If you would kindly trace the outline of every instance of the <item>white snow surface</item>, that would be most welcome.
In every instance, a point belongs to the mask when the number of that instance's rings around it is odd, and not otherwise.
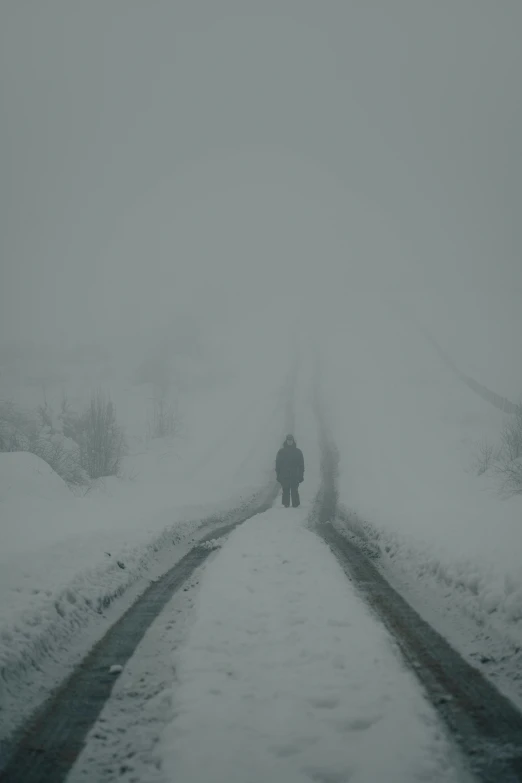
[[[194,619],[184,644],[173,656],[177,679],[173,702],[175,718],[165,730],[157,749],[164,780],[180,783],[255,783],[268,780],[278,783],[361,783],[419,781],[454,781],[467,779],[433,712],[410,671],[403,664],[394,643],[355,592],[327,546],[305,527],[307,508],[296,510],[274,509],[241,525],[204,568]]]

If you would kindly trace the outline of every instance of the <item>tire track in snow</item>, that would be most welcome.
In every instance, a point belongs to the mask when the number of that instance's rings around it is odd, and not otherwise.
[[[82,747],[83,741],[110,695],[114,678],[110,675],[109,682],[111,687],[98,696],[96,711],[75,730],[79,741],[73,743],[60,763],[48,738],[40,734],[46,720],[56,721],[53,713],[65,710],[71,683],[75,683],[85,666],[92,666],[96,651],[115,637],[127,633],[127,629],[119,626],[126,618],[142,611],[141,604],[156,586],[165,583],[167,592],[157,599],[157,608],[149,611],[147,621],[128,649],[128,659],[154,619],[181,584],[175,573],[185,574],[183,581],[187,580],[208,555],[210,550],[200,549],[198,544],[169,571],[160,577],[127,611],[109,630],[61,686],[30,717],[6,739],[0,740],[0,781],[44,781],[48,783],[62,780],[72,766]],[[271,507],[275,501],[280,488],[273,480],[268,486],[239,507],[224,514],[217,514],[200,522],[199,531],[212,529],[199,543],[227,534],[239,524]],[[277,402],[273,415],[282,409],[285,432],[293,430],[296,386],[300,363],[296,357],[282,388],[282,399]],[[38,767],[40,771],[33,774],[16,772],[18,762],[27,770]],[[49,758],[47,766],[40,763],[45,754]],[[186,572],[182,569],[187,567],[187,562],[192,565]]]
[[[168,572],[151,584],[145,592],[109,630],[85,658],[80,665],[37,714],[13,742],[13,746],[0,760],[0,783],[59,783],[65,780],[82,748],[87,734],[94,724],[111,692],[116,679],[109,669],[114,664],[125,665],[153,621],[172,597],[211,553],[212,547],[204,546],[207,542],[224,536],[248,519],[269,509],[274,502],[276,491],[272,485],[248,506],[229,516],[220,527],[215,527],[175,565]]]
[[[317,385],[315,401],[315,410],[320,431],[321,463],[321,485],[315,501],[310,521],[336,557],[347,575],[386,627],[397,644],[407,665],[412,668],[423,687],[427,696],[467,759],[472,772],[480,783],[515,783],[522,780],[522,715],[513,704],[496,689],[481,673],[466,662],[391,586],[359,546],[337,531],[333,524],[337,515],[337,482],[339,454],[328,428]]]

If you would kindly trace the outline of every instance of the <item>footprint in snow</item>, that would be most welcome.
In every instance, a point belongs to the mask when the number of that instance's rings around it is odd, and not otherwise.
[[[341,719],[332,721],[332,723],[341,733],[348,732],[352,732],[364,731],[370,728],[380,720],[381,716],[379,716]]]
[[[335,697],[317,697],[309,699],[310,705],[318,709],[334,709],[339,706],[339,698]]]
[[[318,741],[318,737],[314,736],[308,736],[306,737],[300,737],[291,742],[277,744],[273,745],[270,749],[277,758],[286,758],[295,755],[308,749],[310,746]]]
[[[350,769],[336,770],[318,767],[308,767],[302,770],[313,783],[348,783],[352,777],[353,773]]]

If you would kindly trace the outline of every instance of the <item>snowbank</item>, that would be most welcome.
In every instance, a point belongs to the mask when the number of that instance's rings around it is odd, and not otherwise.
[[[66,675],[92,645],[150,582],[170,568],[194,543],[202,532],[220,524],[266,497],[266,486],[238,492],[204,503],[176,506],[171,493],[156,494],[140,491],[139,487],[111,482],[109,490],[90,497],[61,496],[50,500],[51,490],[29,499],[13,496],[2,508],[2,540],[8,543],[0,552],[0,702],[3,708],[0,717],[0,740],[42,700]]]
[[[14,499],[18,502],[21,498],[26,499],[33,498],[38,501],[43,499],[58,502],[69,499],[71,494],[67,485],[52,469],[49,465],[40,458],[28,452],[11,452],[9,453],[0,453],[0,503],[8,503]]]
[[[384,298],[366,296],[350,302],[342,312],[336,311],[321,325],[327,334],[323,356],[323,403],[340,452],[339,499],[356,525],[366,523],[367,534],[378,544],[389,567],[423,584],[430,582],[442,601],[444,593],[466,598],[461,605],[481,622],[489,616],[500,622],[506,634],[522,643],[522,497],[501,500],[488,474],[478,477],[472,465],[483,438],[496,443],[505,416],[474,393],[451,372],[433,348],[402,314],[388,305]]]

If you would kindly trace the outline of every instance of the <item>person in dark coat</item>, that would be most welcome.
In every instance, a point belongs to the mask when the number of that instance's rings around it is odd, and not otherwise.
[[[276,473],[277,481],[282,485],[282,502],[285,507],[289,507],[291,498],[293,507],[299,507],[300,501],[298,488],[304,479],[304,460],[302,451],[298,449],[294,438],[290,433],[286,438],[282,448],[278,451],[276,459]]]

